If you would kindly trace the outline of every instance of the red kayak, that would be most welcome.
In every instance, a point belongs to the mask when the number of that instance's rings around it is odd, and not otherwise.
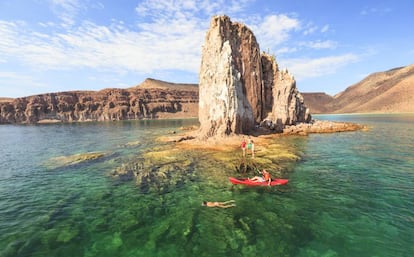
[[[268,182],[258,182],[252,181],[246,178],[237,178],[229,177],[229,181],[233,184],[241,184],[249,186],[268,186]],[[272,179],[270,186],[283,185],[288,183],[288,179]]]

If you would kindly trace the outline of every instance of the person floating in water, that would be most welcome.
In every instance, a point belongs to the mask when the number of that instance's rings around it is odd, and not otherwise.
[[[234,207],[236,206],[235,201],[236,200],[228,200],[230,201],[220,202],[212,202],[204,201],[202,202],[202,206],[211,207],[227,208]]]
[[[271,177],[269,172],[268,172],[264,169],[263,168],[262,175],[263,176],[256,176],[252,178],[249,178],[250,181],[259,182],[268,182],[269,187],[271,182]]]

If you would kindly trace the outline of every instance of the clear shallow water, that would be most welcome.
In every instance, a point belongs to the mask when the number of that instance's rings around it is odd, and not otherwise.
[[[210,160],[205,153],[195,151],[188,155],[188,161],[195,164],[186,166],[187,172],[195,176],[166,190],[143,191],[133,181],[121,182],[108,176],[111,171],[153,149],[166,146],[154,138],[197,122],[193,120],[141,121],[24,126],[0,125],[0,256],[242,256],[413,256],[414,249],[414,115],[402,115],[320,115],[319,119],[350,121],[370,125],[370,131],[363,131],[276,139],[303,152],[303,158],[283,175],[291,180],[287,186],[275,188],[247,188],[230,186],[225,177],[236,173],[220,169],[222,163]],[[52,169],[44,164],[56,157],[96,151],[106,152],[105,158],[70,166],[58,166]],[[200,206],[202,200],[223,200],[235,199],[238,207],[227,209],[207,209]]]

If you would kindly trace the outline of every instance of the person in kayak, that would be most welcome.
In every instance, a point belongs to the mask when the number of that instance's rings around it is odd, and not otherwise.
[[[220,202],[212,202],[204,201],[202,202],[202,206],[211,207],[227,208],[234,207],[236,206],[235,201],[236,200],[228,200],[230,201]]]
[[[249,178],[250,181],[257,182],[268,182],[269,187],[271,182],[271,177],[269,172],[268,172],[264,169],[263,168],[262,175],[263,176],[256,176],[252,178]]]

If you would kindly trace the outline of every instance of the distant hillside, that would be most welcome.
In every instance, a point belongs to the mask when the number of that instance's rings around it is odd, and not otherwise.
[[[13,98],[10,98],[0,97],[0,103],[6,102],[10,102],[13,101]]]
[[[62,122],[101,121],[141,119],[174,118],[188,118],[197,117],[198,113],[198,89],[197,85],[191,84],[177,84],[151,79],[147,79],[141,85],[125,89],[109,88],[98,91],[76,91],[49,93],[12,99],[0,98],[0,124],[11,123],[39,123]]]
[[[310,109],[311,113],[362,113],[366,112],[387,113],[410,112],[414,112],[414,103],[412,99],[414,99],[414,65],[392,69],[384,72],[379,72],[371,74],[361,81],[349,87],[344,91],[332,97],[323,93],[301,93],[304,97],[305,103]]]
[[[138,85],[141,88],[150,89],[148,88],[155,89],[171,89],[180,90],[193,91],[197,91],[198,93],[198,84],[194,84],[176,83],[172,83],[164,81],[153,79],[148,77],[145,81]]]
[[[310,111],[312,114],[329,113],[331,112],[329,105],[334,99],[332,96],[326,94],[326,93],[319,92],[317,93],[301,93],[301,94],[304,98],[305,105],[310,108]]]
[[[185,118],[198,116],[198,84],[177,84],[149,78],[137,86],[125,89],[105,89],[98,91],[77,91],[49,93],[18,98],[17,99],[0,97],[0,124],[9,123],[67,122],[80,121],[94,121],[140,119],[163,118]],[[323,93],[301,93],[312,114],[327,113],[362,113],[366,112],[381,113],[414,112],[414,64],[382,72],[373,73],[361,81],[349,87],[344,91],[334,96]]]

